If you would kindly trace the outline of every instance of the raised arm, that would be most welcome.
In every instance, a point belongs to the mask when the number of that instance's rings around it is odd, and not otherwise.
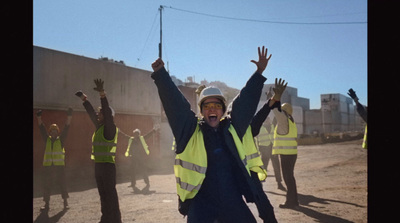
[[[252,63],[256,64],[257,68],[256,72],[250,77],[245,86],[240,92],[238,96],[234,100],[232,104],[232,109],[231,116],[232,124],[237,132],[239,137],[242,138],[246,131],[256,111],[260,98],[263,86],[266,79],[262,74],[264,70],[265,70],[272,55],[267,58],[267,49],[263,46],[261,51],[259,46],[258,49],[259,60],[257,61],[251,60]]]
[[[253,137],[257,136],[261,127],[263,123],[266,119],[272,109],[276,108],[280,109],[281,104],[280,101],[281,97],[283,93],[286,88],[287,84],[283,83],[286,82],[280,78],[278,82],[276,78],[275,81],[275,87],[272,89],[274,93],[272,96],[271,89],[268,92],[266,92],[268,100],[264,105],[256,114],[253,118],[251,125]]]
[[[155,134],[153,133],[156,133],[159,128],[159,125],[155,125],[152,130],[151,130],[147,133],[144,135],[143,136],[145,140],[147,140]]]
[[[67,120],[65,125],[61,133],[60,138],[61,142],[64,144],[66,138],[68,134],[70,125],[72,118],[72,114],[73,110],[72,108],[68,108],[67,113]]]
[[[101,108],[104,119],[104,135],[105,139],[109,140],[113,139],[116,133],[116,125],[114,124],[113,117],[113,112],[110,107],[108,101],[106,97],[106,93],[103,86],[105,82],[100,79],[95,79],[94,81],[96,85],[95,89],[94,90],[99,92],[101,103]]]
[[[363,120],[367,123],[367,109],[360,103],[359,102],[359,98],[357,96],[355,91],[351,88],[350,87],[348,94],[355,102],[357,107],[357,111]]]
[[[36,114],[37,118],[40,131],[42,137],[45,142],[46,142],[47,138],[48,138],[48,134],[46,129],[43,123],[41,118],[42,112],[42,110],[38,110]]]
[[[98,124],[95,110],[94,109],[90,102],[87,100],[87,96],[80,90],[76,92],[75,95],[80,98],[83,102],[83,105],[89,116],[92,121],[92,122],[95,126],[96,130],[98,128]]]
[[[170,76],[164,67],[164,62],[159,58],[151,65],[154,71],[151,75],[158,89],[159,96],[163,106],[171,128],[177,144],[177,148],[176,153],[181,153],[184,149],[195,129],[197,124],[197,118],[194,112],[190,109],[190,104],[181,92],[173,82]]]

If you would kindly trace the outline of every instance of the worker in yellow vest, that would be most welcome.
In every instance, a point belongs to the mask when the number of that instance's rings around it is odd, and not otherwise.
[[[297,158],[297,128],[293,116],[292,117],[293,110],[292,106],[288,103],[284,103],[281,107],[281,111],[278,109],[273,109],[274,113],[277,120],[277,125],[274,131],[274,139],[272,155],[279,154],[280,156],[282,171],[283,178],[287,187],[286,202],[278,206],[281,208],[295,208],[299,205],[298,198],[296,181],[294,175],[294,169]]]
[[[64,210],[69,208],[67,200],[69,197],[67,190],[65,168],[65,151],[64,146],[72,118],[72,109],[68,107],[67,116],[67,120],[65,126],[60,135],[60,130],[57,124],[52,124],[47,131],[45,127],[41,118],[42,114],[42,110],[40,110],[36,113],[39,127],[41,135],[43,139],[46,143],[43,162],[43,199],[46,204],[40,210],[49,210],[49,204],[51,191],[53,179],[57,185],[57,186],[61,188],[61,195],[64,201]]]
[[[360,116],[366,124],[365,125],[364,136],[362,146],[362,148],[367,149],[367,106],[363,106],[360,102],[359,104],[359,99],[356,94],[354,90],[351,88],[350,87],[348,94],[355,102],[357,107],[357,111]]]
[[[148,157],[150,153],[146,140],[153,136],[157,129],[158,128],[153,128],[152,130],[143,136],[140,130],[138,129],[133,130],[133,136],[129,137],[128,146],[124,156],[130,159],[131,183],[132,184],[128,187],[132,187],[134,193],[139,193],[148,194],[150,186],[148,165],[149,159]],[[146,185],[142,190],[136,187],[136,177],[138,174],[142,175],[144,181]]]
[[[267,101],[256,114],[253,118],[251,124],[253,135],[257,137],[257,141],[259,149],[261,153],[262,158],[265,168],[267,168],[269,159],[271,158],[274,170],[275,177],[278,185],[278,189],[285,191],[287,190],[282,184],[281,173],[279,159],[278,155],[272,155],[273,133],[275,128],[273,124],[268,116],[270,111],[281,106],[280,101],[282,95],[285,90],[288,83],[281,79],[276,78],[274,88],[270,87],[269,91],[266,91]]]
[[[158,59],[151,65],[154,71],[151,75],[158,89],[159,95],[171,128],[176,141],[176,156],[174,168],[175,173],[180,213],[188,216],[187,222],[200,222],[204,223],[219,222],[256,222],[255,218],[243,199],[243,195],[247,202],[255,202],[261,218],[266,222],[277,222],[272,207],[266,195],[256,183],[259,179],[258,173],[264,173],[260,167],[262,163],[255,145],[249,124],[256,110],[260,97],[263,83],[266,79],[262,74],[268,63],[267,52],[263,47],[262,52],[259,47],[259,61],[253,61],[257,66],[257,70],[251,77],[238,96],[233,101],[231,117],[223,117],[226,110],[226,100],[221,91],[217,88],[211,86],[203,89],[198,100],[201,116],[197,117],[190,107],[189,103],[173,82],[165,68],[162,59]]]
[[[118,129],[114,123],[114,119],[115,112],[109,105],[104,88],[103,89],[104,82],[100,79],[94,80],[96,86],[94,90],[99,92],[100,96],[101,106],[96,113],[91,103],[87,100],[87,96],[81,91],[76,92],[75,95],[79,97],[83,101],[83,105],[96,128],[92,138],[92,153],[91,158],[95,163],[95,176],[101,203],[101,212],[102,214],[100,222],[113,222],[117,223],[121,222],[121,216],[119,206],[118,196],[116,188],[116,173],[115,160],[117,140],[118,133]]]
[[[274,172],[275,179],[280,190],[286,191],[286,188],[283,186],[282,181],[281,171],[279,157],[278,155],[272,155],[272,149],[274,138],[273,138],[275,126],[271,121],[268,117],[266,121],[265,121],[261,127],[260,132],[257,138],[258,145],[260,150],[263,162],[266,169],[268,166],[270,158],[271,160]]]

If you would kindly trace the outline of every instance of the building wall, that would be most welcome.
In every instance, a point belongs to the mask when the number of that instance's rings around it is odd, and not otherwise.
[[[55,109],[64,109],[68,107],[82,111],[84,110],[79,99],[74,95],[76,91],[81,90],[87,95],[89,100],[93,99],[94,105],[100,106],[100,102],[94,99],[98,99],[98,93],[92,89],[95,88],[94,79],[101,78],[104,82],[104,86],[110,106],[114,109],[116,113],[125,114],[160,115],[161,111],[161,105],[156,87],[150,76],[151,72],[130,67],[120,64],[66,53],[40,47],[34,46],[33,51],[33,97],[34,107],[38,108]]]
[[[282,96],[281,101],[283,103],[289,103],[293,106],[297,106],[302,108],[302,110],[310,110],[310,102],[308,98],[298,97],[298,92],[297,88],[287,86]],[[260,100],[266,101],[267,100],[265,92],[268,92],[270,88],[270,87],[274,87],[274,84],[265,84],[263,88],[261,98]]]
[[[321,110],[314,109],[312,110],[305,111],[305,128],[304,133],[307,134],[319,134],[323,132],[323,126],[321,125],[322,121],[322,115]]]
[[[77,90],[81,90],[87,95],[89,100],[96,109],[100,104],[99,93],[93,90],[95,85],[93,80],[97,78],[104,80],[104,86],[110,106],[115,110],[114,122],[119,129],[131,136],[134,129],[139,128],[143,135],[152,130],[155,125],[161,126],[161,104],[156,86],[150,76],[151,72],[126,66],[122,64],[75,55],[35,46],[33,50],[33,151],[34,171],[41,169],[42,165],[45,143],[41,137],[37,122],[36,113],[39,109],[43,110],[42,119],[47,128],[54,122],[63,130],[67,118],[66,111],[69,106],[74,109],[71,125],[65,144],[66,154],[66,164],[70,170],[75,169],[82,171],[93,165],[90,158],[91,150],[91,139],[95,129],[79,98],[74,95]],[[127,164],[127,160],[124,155],[129,139],[121,133],[118,137],[116,161],[120,167]],[[147,141],[149,147],[151,160],[156,160],[160,158],[160,130]]]
[[[327,133],[334,132],[359,131],[360,128],[362,128],[359,123],[356,122],[358,115],[356,111],[355,106],[353,103],[352,99],[341,94],[321,94],[321,111],[323,114],[322,118],[323,126],[325,126],[325,130]]]
[[[192,111],[196,113],[194,114],[198,114],[200,111],[199,112],[199,107],[197,103],[197,95],[195,92],[197,88],[180,85],[178,88],[182,93],[188,101],[190,103]]]

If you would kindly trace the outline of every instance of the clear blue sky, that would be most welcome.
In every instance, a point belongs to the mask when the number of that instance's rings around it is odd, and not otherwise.
[[[272,83],[276,77],[286,79],[291,87],[298,88],[298,96],[308,98],[312,109],[320,109],[320,94],[335,93],[347,94],[349,88],[354,88],[362,104],[367,104],[367,23],[331,25],[282,24],[262,22],[253,22],[212,17],[175,10],[178,9],[226,17],[269,21],[307,23],[367,22],[367,0],[282,0],[278,1],[268,0],[222,0],[216,1],[170,0],[161,1],[153,0],[119,0],[115,1],[97,0],[34,0],[33,5],[33,44],[39,46],[92,58],[106,57],[123,61],[129,66],[151,71],[151,64],[158,56],[160,17],[158,9],[160,5],[170,6],[175,9],[166,7],[163,11],[163,60],[169,64],[170,74],[184,80],[189,76],[194,76],[197,82],[205,79],[209,81],[219,80],[234,88],[241,89],[256,68],[251,59],[258,60],[257,47],[265,45],[272,57],[264,75],[269,79],[264,83]]]

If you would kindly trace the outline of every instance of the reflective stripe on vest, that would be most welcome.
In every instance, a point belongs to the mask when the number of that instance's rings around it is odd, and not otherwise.
[[[261,126],[259,134],[257,138],[258,138],[258,145],[261,146],[268,146],[272,144],[273,142],[273,135],[274,125],[272,124],[270,124],[271,128],[270,132],[263,126]]]
[[[91,159],[96,161],[94,162],[99,163],[115,163],[115,159],[117,140],[118,132],[118,128],[116,128],[116,132],[114,138],[115,139],[109,140],[105,139],[104,136],[104,125],[103,125],[93,134],[92,139],[92,152]]]
[[[174,169],[176,180],[178,197],[180,197],[181,201],[194,198],[200,189],[205,178],[205,174],[207,170],[207,155],[204,143],[203,135],[198,124],[195,130],[187,145],[182,153],[176,155]],[[266,176],[266,171],[261,167],[263,166],[260,155],[255,146],[252,134],[251,133],[251,128],[249,127],[243,139],[243,143],[239,138],[233,126],[230,124],[229,130],[233,137],[239,156],[246,168],[250,176],[250,169],[258,173],[260,172]],[[261,165],[259,166],[253,166],[255,165]]]
[[[274,134],[274,141],[273,146],[272,155],[278,154],[287,155],[293,155],[297,154],[297,128],[295,123],[293,122],[288,118],[289,127],[289,131],[287,135],[281,135],[277,133],[277,130],[278,126],[275,127]]]
[[[267,173],[264,167],[264,165],[262,161],[260,152],[257,148],[255,144],[253,135],[251,129],[250,125],[246,131],[245,135],[243,137],[243,148],[246,154],[246,165],[245,163],[246,168],[251,170],[252,171],[257,173],[258,175],[259,180],[262,181],[266,179],[267,175]]]
[[[362,146],[362,148],[367,149],[367,126],[366,124],[365,129],[364,136]]]
[[[172,150],[175,151],[176,151],[176,144],[175,137],[173,137]]]
[[[199,191],[202,185],[200,184],[197,185],[197,186],[189,184],[190,183],[182,182],[181,179],[182,178],[176,177],[176,181],[177,185],[179,185],[181,189],[185,190],[186,191],[195,191],[193,190]]]
[[[187,162],[177,158],[176,157],[174,165],[179,165],[186,169],[188,169],[199,173],[204,174],[206,173],[207,167],[203,167],[195,164],[193,163]]]
[[[180,197],[181,201],[185,201],[187,199],[192,199],[196,195],[200,188],[205,178],[205,173],[207,169],[207,156],[204,144],[203,135],[198,124],[194,132],[182,153],[176,155],[174,167],[174,171],[176,179],[177,191],[178,196]]]
[[[62,149],[61,141],[59,137],[57,137],[53,144],[50,137],[48,137],[46,143],[45,154],[44,152],[43,166],[49,166],[53,165],[58,166],[65,166],[65,151],[63,147]]]

